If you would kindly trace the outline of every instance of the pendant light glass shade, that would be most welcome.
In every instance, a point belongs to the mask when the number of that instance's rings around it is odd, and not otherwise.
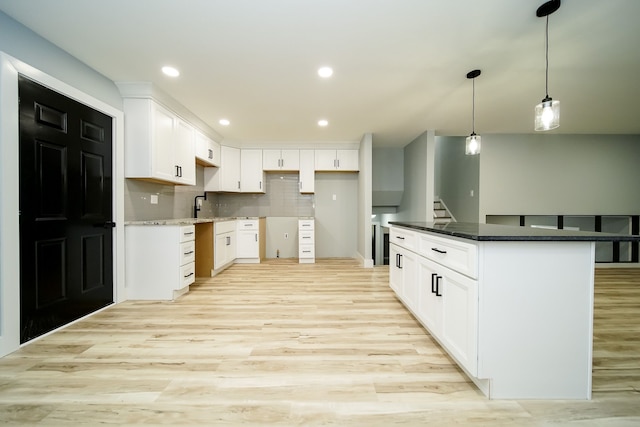
[[[476,155],[480,153],[481,147],[481,136],[475,134],[475,78],[481,74],[481,70],[471,70],[466,76],[467,78],[472,80],[472,133],[466,138],[465,149],[465,155]]]
[[[559,127],[560,109],[560,101],[551,99],[547,97],[535,107],[535,131],[545,131],[554,129]]]
[[[465,149],[465,155],[475,155],[480,153],[481,147],[481,136],[480,136],[473,133],[466,138]]]
[[[549,68],[548,49],[549,15],[558,10],[561,4],[561,0],[549,0],[537,9],[536,14],[537,17],[546,17],[545,38],[545,59],[546,63],[545,70],[545,82],[546,96],[535,108],[535,116],[534,127],[535,131],[545,131],[554,129],[559,127],[560,111],[560,102],[549,97],[548,92],[548,80]]]

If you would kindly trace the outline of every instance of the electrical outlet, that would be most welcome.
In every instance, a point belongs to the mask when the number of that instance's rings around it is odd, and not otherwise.
[[[153,204],[158,204],[158,195],[156,194],[151,194],[150,197],[150,203]]]

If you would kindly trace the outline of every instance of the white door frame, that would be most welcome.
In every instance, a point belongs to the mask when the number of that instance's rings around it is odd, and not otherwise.
[[[0,196],[2,200],[0,207],[0,358],[20,348],[20,288],[19,191],[19,116],[18,93],[18,74],[24,75],[51,89],[112,117],[113,135],[113,168],[112,172],[113,192],[113,216],[117,225],[113,237],[114,256],[113,261],[114,301],[118,303],[126,300],[124,273],[124,114],[125,113],[79,90],[0,51]]]

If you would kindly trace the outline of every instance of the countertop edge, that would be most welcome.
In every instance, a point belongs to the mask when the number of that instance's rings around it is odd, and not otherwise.
[[[395,221],[389,221],[390,225],[459,238],[476,241],[554,241],[558,242],[577,241],[591,242],[600,241],[613,242],[640,241],[640,236],[593,232],[550,229],[545,229],[500,225],[472,223],[452,223],[446,225],[454,229],[459,224],[463,227],[477,227],[478,232],[467,232],[460,230],[437,228],[445,226],[432,223],[419,223]],[[509,229],[510,233],[500,232]]]

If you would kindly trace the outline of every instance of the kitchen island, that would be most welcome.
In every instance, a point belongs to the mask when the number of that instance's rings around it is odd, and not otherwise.
[[[422,222],[390,222],[390,285],[400,300],[442,346],[486,396],[492,399],[591,399],[595,241],[639,241],[640,237],[601,233],[464,223],[437,224]]]

